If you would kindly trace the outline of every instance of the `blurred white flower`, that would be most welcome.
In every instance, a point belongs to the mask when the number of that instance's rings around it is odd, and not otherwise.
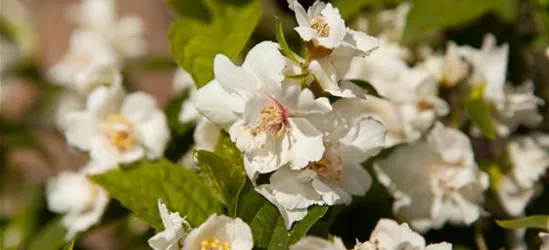
[[[499,200],[506,212],[512,216],[518,216],[522,214],[526,206],[541,186],[539,180],[549,167],[549,135],[538,133],[512,138],[508,141],[505,147],[505,154],[507,158],[506,165],[503,169],[508,169],[502,179],[497,183],[496,190]]]
[[[305,237],[290,247],[290,250],[347,250],[340,237],[334,237],[332,241],[322,238],[315,236],[305,236]]]
[[[348,97],[354,97],[349,90],[341,89],[339,83],[349,68],[351,62],[354,57],[367,55],[379,47],[377,39],[362,32],[347,28],[338,10],[329,3],[325,3],[321,1],[316,1],[307,11],[299,4],[297,0],[288,0],[289,6],[294,12],[298,25],[295,29],[303,40],[307,42],[306,46],[313,60],[309,62],[308,70],[314,75],[316,80],[322,89],[335,96]]]
[[[173,85],[173,89],[175,93],[179,93],[184,91],[188,91],[188,96],[186,100],[182,102],[180,112],[178,118],[181,123],[185,123],[190,122],[197,121],[202,117],[198,111],[195,106],[196,98],[196,88],[195,83],[190,74],[182,68],[178,68],[174,75]]]
[[[411,6],[410,2],[401,2],[396,8],[392,9],[388,9],[380,11],[377,15],[377,20],[380,26],[381,31],[377,36],[381,38],[385,38],[390,41],[396,42],[400,42],[406,23],[406,19]]]
[[[195,83],[190,73],[185,70],[186,69],[179,68],[174,72],[173,84],[172,88],[174,93],[179,93],[183,91],[191,91],[196,88]]]
[[[448,87],[452,87],[465,80],[472,72],[472,66],[466,60],[461,52],[463,50],[453,42],[449,41],[447,46],[445,56],[435,55],[429,55],[420,65],[435,75],[441,86]]]
[[[196,164],[195,160],[193,157],[193,150],[201,150],[214,151],[222,129],[204,117],[201,117],[196,124],[196,126],[193,134],[194,144],[192,149],[187,153],[183,156],[182,162],[185,167],[194,167]]]
[[[120,66],[120,61],[115,52],[106,39],[95,33],[88,31],[75,31],[71,36],[69,51],[61,60],[47,71],[47,77],[55,84],[59,84],[75,90],[84,95],[90,89],[82,88],[84,86],[78,86],[79,74],[87,74],[94,71],[97,68],[105,66],[116,68]]]
[[[92,159],[102,166],[115,166],[119,163],[130,163],[145,158],[152,160],[162,156],[170,137],[170,133],[165,114],[157,107],[156,100],[148,94],[143,92],[134,92],[124,97],[125,91],[119,82],[113,82],[111,86],[100,86],[91,93],[87,100],[85,110],[70,112],[65,115],[65,135],[69,144],[85,151],[89,151]]]
[[[58,96],[55,104],[54,117],[54,122],[59,131],[64,131],[66,124],[65,125],[66,120],[65,115],[71,112],[81,110],[85,108],[85,100],[82,96],[75,92],[70,90],[62,90]]]
[[[387,145],[391,146],[402,142],[412,142],[418,139],[428,131],[438,119],[449,113],[449,106],[444,100],[438,97],[438,84],[434,75],[423,67],[410,68],[399,54],[398,47],[382,47],[367,57],[354,59],[350,69],[345,78],[363,80],[369,82],[378,92],[384,99],[371,96],[367,96],[364,101],[371,115],[381,120],[388,129]],[[361,91],[367,93],[355,87],[351,88],[355,93]]]
[[[323,131],[325,150],[321,160],[312,161],[302,170],[292,170],[288,167],[283,167],[274,172],[270,177],[270,183],[257,186],[256,190],[277,206],[285,220],[286,227],[290,228],[294,221],[301,220],[306,215],[308,207],[312,205],[324,205],[349,204],[352,200],[352,195],[365,195],[371,184],[371,178],[365,169],[361,166],[362,162],[375,155],[383,148],[386,130],[381,123],[369,117],[360,115],[364,110],[359,100],[341,99],[333,104],[334,111],[326,114],[312,115],[310,119],[316,127]],[[245,159],[246,171],[254,183],[256,177],[255,168],[250,169]]]
[[[164,227],[164,231],[158,233],[149,239],[148,242],[152,249],[157,250],[177,250],[181,248],[186,237],[191,229],[190,224],[183,218],[181,218],[178,212],[169,212],[166,206],[162,201],[158,200],[158,207],[159,211]]]
[[[217,215],[215,214],[210,216],[207,220],[198,227],[190,232],[184,242],[183,250],[208,249],[225,249],[251,250],[253,247],[253,239],[250,227],[243,221],[239,218],[231,218],[224,215]]]
[[[196,106],[200,113],[217,125],[229,132],[231,138],[239,149],[244,152],[244,156],[255,168],[257,172],[264,173],[272,172],[290,161],[293,169],[302,169],[311,161],[320,160],[324,152],[324,146],[322,142],[322,134],[306,119],[306,115],[317,113],[324,113],[330,111],[331,107],[327,98],[315,98],[309,89],[303,89],[298,85],[281,85],[284,78],[282,72],[286,65],[286,60],[280,52],[278,44],[270,42],[262,42],[250,50],[242,66],[235,66],[225,55],[217,55],[214,60],[215,80],[198,90],[196,100]]]
[[[72,239],[77,233],[86,231],[92,226],[98,223],[104,212],[109,202],[109,197],[106,191],[99,186],[92,183],[87,179],[87,174],[94,174],[96,166],[91,161],[80,172],[63,172],[47,181],[46,186],[46,197],[49,210],[56,213],[64,214],[61,222],[65,228],[67,228],[66,240]]]
[[[549,250],[549,233],[540,232],[539,235],[542,241],[542,244],[540,246],[540,250]]]
[[[80,29],[92,32],[99,35],[108,41],[110,45],[121,59],[131,58],[143,56],[146,52],[147,48],[147,44],[143,34],[144,28],[144,24],[141,18],[137,16],[118,16],[114,0],[83,0],[80,5],[76,5],[69,9],[71,15],[70,18],[77,24]]]
[[[419,234],[411,230],[409,226],[405,223],[399,225],[398,223],[390,219],[380,219],[372,232],[368,241],[361,244],[360,243],[353,249],[360,250],[380,249],[387,250],[410,249],[441,250],[452,250],[452,245],[446,242],[426,245],[425,239]]]
[[[388,188],[394,198],[393,209],[396,215],[401,219],[409,223],[416,230],[424,232],[432,228],[440,228],[448,221],[454,224],[470,224],[478,219],[482,210],[480,204],[483,199],[483,192],[488,186],[488,176],[479,170],[474,160],[473,152],[468,137],[459,131],[445,127],[437,122],[427,137],[408,145],[397,147],[389,157],[375,163],[374,168],[380,182]]]

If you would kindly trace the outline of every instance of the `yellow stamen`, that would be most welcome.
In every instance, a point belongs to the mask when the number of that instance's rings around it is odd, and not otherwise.
[[[285,118],[283,110],[282,110],[274,105],[265,107],[260,111],[258,121],[254,124],[248,127],[254,137],[261,132],[267,132],[278,136],[284,131],[285,125]]]
[[[201,242],[201,246],[200,250],[231,250],[229,243],[226,241],[220,241],[214,236],[215,237],[211,237]]]
[[[327,152],[325,152],[321,159],[315,162],[310,162],[307,167],[309,169],[315,171],[319,175],[324,178],[331,180],[339,181],[341,179],[341,175],[342,161],[340,157],[337,157],[334,162],[329,156]]]
[[[123,116],[119,114],[109,114],[102,124],[102,129],[105,135],[111,144],[113,146],[120,152],[128,151],[133,147],[138,144],[139,141],[133,131],[134,124],[128,120]]]
[[[330,28],[328,24],[329,23],[326,23],[322,17],[315,17],[312,22],[311,27],[316,30],[318,35],[322,37],[328,37],[330,33]]]

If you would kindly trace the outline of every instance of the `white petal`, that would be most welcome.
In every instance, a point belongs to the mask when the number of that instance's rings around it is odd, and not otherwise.
[[[198,111],[212,122],[226,130],[228,130],[238,118],[236,112],[240,111],[241,114],[244,110],[244,100],[234,96],[232,96],[226,92],[224,90],[217,81],[212,81],[198,90],[196,96],[196,106]]]
[[[353,195],[362,196],[366,194],[372,183],[372,179],[368,173],[360,164],[356,163],[343,163],[345,164],[342,171],[341,181],[340,182],[342,187],[348,192]]]
[[[306,216],[308,211],[307,208],[290,210],[281,205],[275,198],[273,194],[273,190],[265,186],[260,186],[256,188],[256,191],[262,195],[268,200],[276,206],[284,220],[286,229],[290,230],[294,222],[300,221]]]
[[[157,103],[153,96],[145,92],[140,91],[138,92],[134,92],[126,96],[121,106],[120,111],[121,115],[122,115],[130,121],[135,123],[139,123],[148,121],[151,117],[157,110]]]
[[[295,12],[295,17],[299,26],[309,27],[310,25],[309,19],[307,15],[307,12],[303,7],[297,0],[288,0],[289,8]]]
[[[244,62],[243,66],[255,73],[264,84],[278,84],[284,80],[284,76],[282,72],[286,65],[286,59],[279,50],[279,45],[276,43],[268,41],[264,41],[254,46],[248,53]]]
[[[99,222],[106,209],[110,199],[106,191],[99,186],[93,185],[97,192],[95,196],[93,201],[91,210],[89,211],[74,213],[70,213],[66,215],[62,218],[61,222],[67,229],[67,233],[64,240],[69,240],[73,238],[77,233],[86,231],[91,227]]]
[[[219,54],[214,58],[214,69],[215,79],[219,84],[222,88],[230,94],[235,93],[244,98],[248,97],[253,92],[258,90],[261,86],[259,81],[249,70],[235,65],[231,62],[229,58],[223,55]]]
[[[398,248],[399,245],[406,245],[413,249],[423,249],[425,246],[425,241],[423,237],[419,234],[412,231],[407,224],[404,223],[400,225],[396,222],[390,219],[380,219],[376,225],[370,237],[369,241],[379,243],[379,248],[384,249],[393,249]]]
[[[313,28],[305,26],[298,26],[300,27],[295,27],[294,30],[296,30],[296,31],[304,41],[309,41],[316,37],[317,37],[317,32]]]
[[[298,174],[301,172],[291,170],[286,167],[284,167],[273,173],[270,178],[270,184],[257,187],[258,192],[262,193],[266,191],[259,191],[262,190],[266,190],[274,196],[274,200],[283,207],[288,210],[305,209],[314,204],[318,204],[322,201],[320,196],[313,188],[310,182],[299,179]]]
[[[183,236],[183,230],[181,225],[174,225],[173,227],[167,228],[163,231],[155,235],[148,240],[150,247],[155,250],[178,250],[178,242]]]
[[[291,133],[295,141],[291,148],[293,155],[291,169],[303,169],[309,162],[321,160],[325,150],[322,133],[315,128],[309,121],[304,118],[293,118],[289,120]]]
[[[225,230],[224,234],[226,235],[227,240],[229,240],[231,249],[241,249],[245,250],[253,248],[253,238],[252,233],[250,228],[244,221],[239,218],[236,218],[231,221],[225,225]]]
[[[156,110],[147,117],[147,120],[143,120],[138,126],[138,131],[140,140],[146,151],[147,158],[151,160],[156,159],[162,156],[170,139],[170,131],[168,127],[166,115],[161,110]]]
[[[88,97],[86,104],[86,108],[90,113],[99,118],[102,118],[106,116],[110,113],[117,113],[119,110],[121,104],[126,93],[121,83],[117,82],[113,82],[109,87],[101,86],[94,89]]]
[[[334,242],[330,242],[329,240],[322,238],[314,236],[305,236],[305,237],[290,247],[290,250],[347,250],[339,237],[334,237]]]
[[[425,250],[452,250],[452,244],[444,242],[442,242],[440,243],[430,244],[426,246]]]
[[[349,129],[347,134],[340,139],[341,146],[337,150],[339,155],[344,159],[354,160],[357,162],[362,162],[371,157],[379,153],[384,148],[387,129],[378,121],[370,117],[365,117],[355,124]]]
[[[98,133],[98,122],[95,117],[91,114],[87,112],[83,111],[77,111],[71,112],[65,115],[64,123],[65,125],[65,137],[68,143],[80,149],[85,151],[90,150],[91,144],[91,137]]]

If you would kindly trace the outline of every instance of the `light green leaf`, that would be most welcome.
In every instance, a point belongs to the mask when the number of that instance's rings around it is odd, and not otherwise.
[[[365,7],[381,7],[385,5],[387,6],[392,5],[396,5],[402,1],[400,0],[332,0],[333,5],[338,8],[342,17],[346,20],[358,13]]]
[[[234,214],[235,206],[237,198],[246,181],[246,175],[243,168],[240,166],[233,164],[231,160],[215,153],[202,150],[195,151],[195,156],[198,162],[198,167],[210,186],[219,197],[222,202],[227,205],[229,214]]]
[[[234,164],[242,169],[243,169],[243,157],[242,153],[231,140],[229,135],[225,131],[221,131],[220,135],[216,144],[216,146],[214,152],[218,155],[224,157],[228,159]]]
[[[26,249],[31,250],[57,250],[62,248],[66,244],[65,237],[66,231],[61,223],[60,218],[56,218],[47,223],[31,241]]]
[[[355,79],[345,80],[348,81],[349,81],[361,88],[365,90],[371,95],[381,98],[385,98],[383,97],[382,97],[371,83],[362,80]]]
[[[247,181],[246,185],[242,191],[238,206],[237,215],[250,225],[254,239],[255,246],[271,250],[284,250],[307,234],[312,225],[326,213],[329,208],[325,206],[321,207],[317,206],[311,207],[306,217],[301,221],[294,224],[289,232],[284,225],[284,220],[275,206],[255,191],[251,183]]]
[[[159,214],[157,206],[157,200],[160,199],[166,204],[171,211],[176,211],[182,216],[186,216],[190,224],[196,227],[206,220],[212,213],[223,213],[222,205],[217,201],[208,188],[198,177],[193,171],[172,163],[166,160],[160,160],[155,162],[139,162],[124,170],[120,169],[116,169],[104,174],[91,176],[90,179],[107,190],[111,196],[120,201],[122,205],[134,212],[137,216],[153,226],[156,230],[162,230],[163,226]]]
[[[199,19],[205,21],[209,21],[211,17],[208,9],[202,0],[165,0],[168,5],[173,8],[178,15],[183,16]]]
[[[73,250],[76,239],[76,237],[74,237],[69,244],[64,247],[63,250]]]
[[[510,220],[496,220],[497,224],[504,228],[510,229],[529,228],[534,228],[546,230],[549,230],[549,215],[535,215],[527,217],[518,219]]]
[[[276,35],[277,41],[279,44],[281,48],[283,54],[291,60],[296,63],[299,63],[293,52],[289,46],[287,42],[285,37],[283,27],[280,18],[276,17]]]
[[[501,0],[418,0],[413,2],[411,9],[408,15],[405,28],[402,39],[402,43],[407,43],[418,39],[430,32],[435,30],[449,28],[475,19],[487,12],[499,8]]]
[[[257,25],[261,15],[261,10],[262,2],[259,0],[250,0],[246,2],[234,0],[203,0],[211,14],[211,21],[206,21],[198,19],[182,16],[171,26],[169,38],[171,43],[172,53],[177,63],[191,74],[198,88],[213,79],[213,60],[216,55],[221,53],[232,59],[236,58],[246,44],[252,33]]]
[[[466,101],[466,107],[470,120],[476,125],[477,125],[485,137],[489,139],[495,139],[496,135],[496,132],[491,115],[491,108],[489,104],[483,99],[483,94],[485,85],[484,83],[476,86],[471,92],[469,96]]]

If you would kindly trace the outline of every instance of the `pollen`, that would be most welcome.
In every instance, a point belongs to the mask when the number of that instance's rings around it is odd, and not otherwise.
[[[308,164],[307,168],[316,172],[321,177],[326,179],[338,181],[341,179],[342,161],[340,157],[332,157],[328,149],[327,149],[322,157],[319,161],[311,162]]]
[[[316,30],[317,34],[322,37],[328,37],[330,34],[330,28],[327,22],[321,17],[315,17],[312,22],[311,27]]]
[[[211,237],[207,239],[202,241],[200,250],[231,250],[229,243],[226,241],[220,241],[215,237]]]
[[[260,111],[258,119],[255,123],[247,127],[255,138],[259,133],[264,132],[278,136],[282,135],[287,128],[287,112],[283,106],[279,103],[273,100],[273,105],[263,107]]]
[[[123,116],[119,114],[109,114],[106,118],[101,125],[101,129],[103,133],[112,146],[116,148],[120,152],[124,152],[129,150],[138,144],[139,141],[137,137],[134,132],[134,124],[128,120]]]

